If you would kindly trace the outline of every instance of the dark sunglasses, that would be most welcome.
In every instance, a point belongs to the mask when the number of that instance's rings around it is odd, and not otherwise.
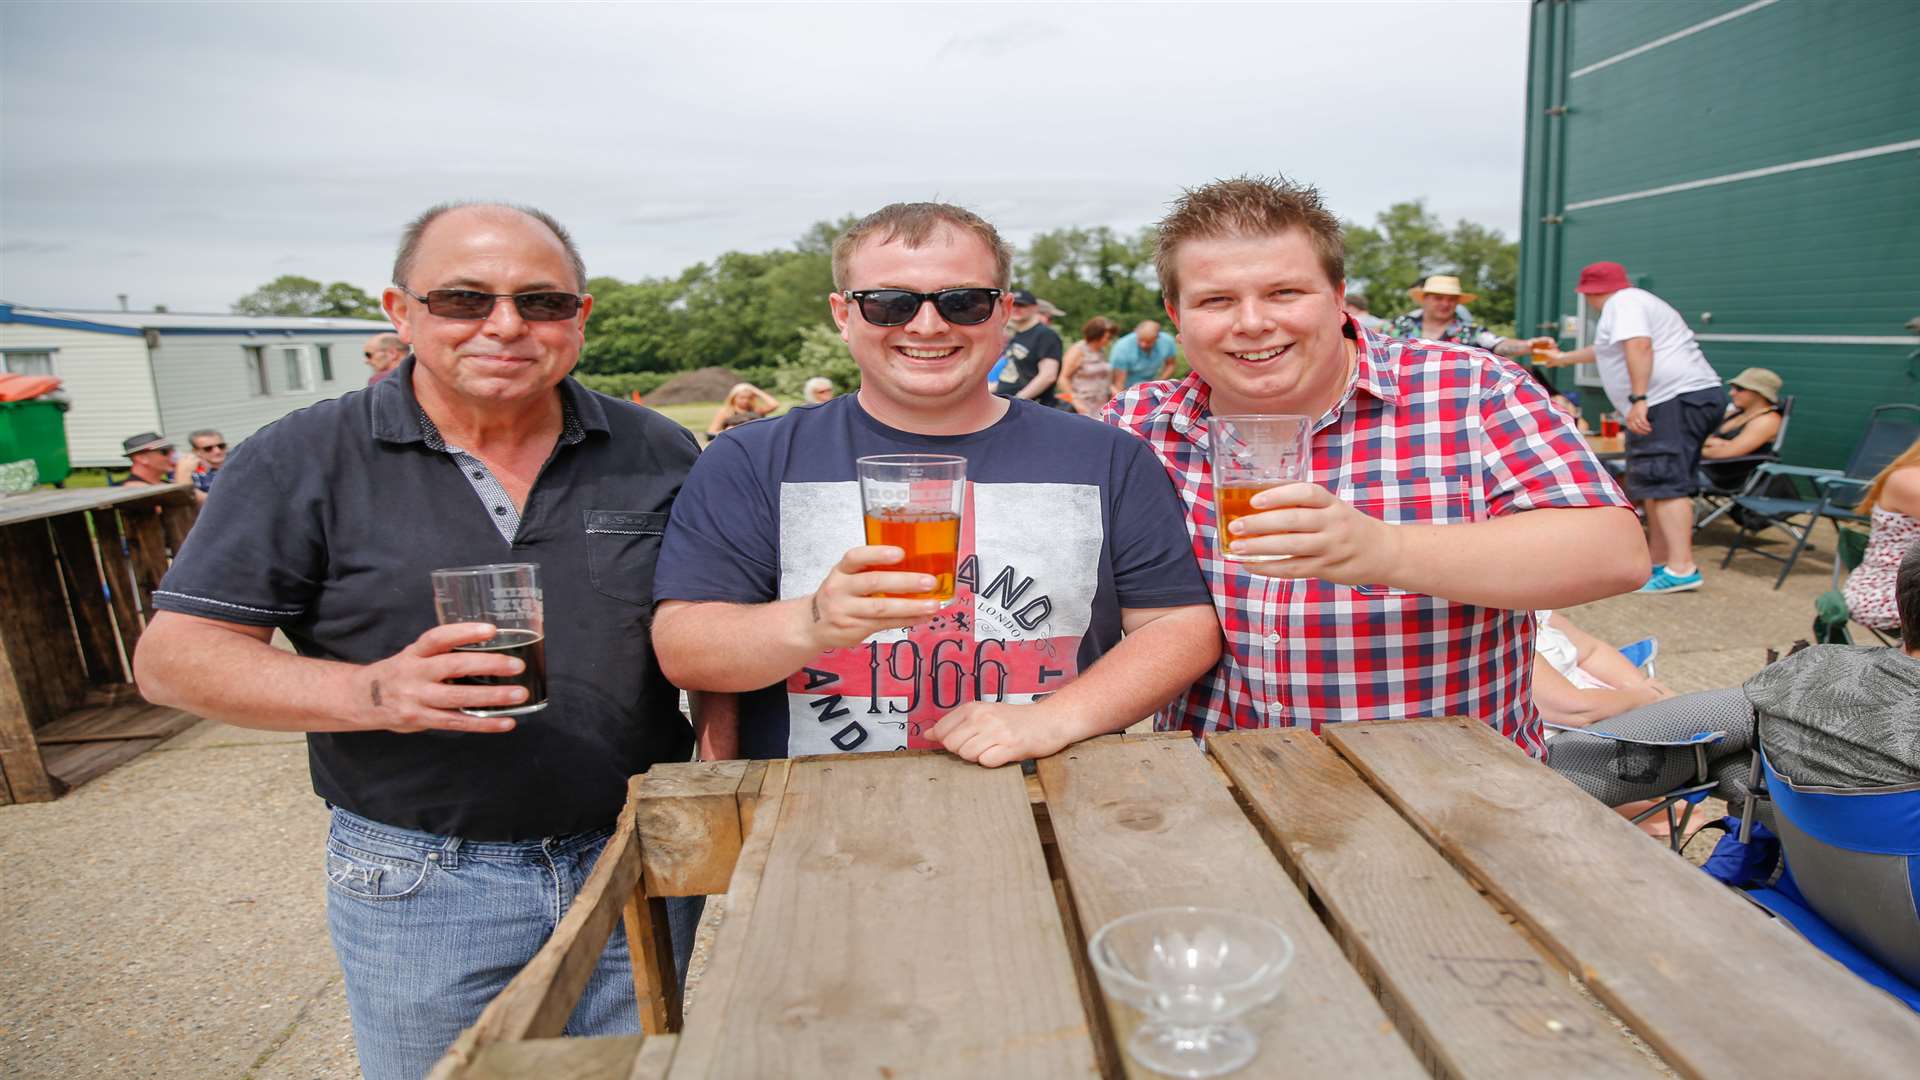
[[[849,301],[857,303],[864,319],[874,325],[892,327],[906,324],[916,316],[922,304],[931,301],[942,318],[951,324],[975,325],[988,321],[1004,291],[994,288],[966,287],[924,293],[898,289],[852,290],[844,294]]]
[[[228,445],[223,442],[217,443],[210,443],[203,446],[195,446],[194,449],[201,452],[216,450],[226,450]]]
[[[424,302],[429,312],[438,317],[461,320],[482,320],[491,315],[499,299],[510,298],[522,319],[531,322],[557,321],[571,318],[576,315],[582,305],[582,296],[557,290],[509,294],[494,294],[472,290],[452,289],[431,290],[422,297],[396,282],[397,287],[414,300]]]

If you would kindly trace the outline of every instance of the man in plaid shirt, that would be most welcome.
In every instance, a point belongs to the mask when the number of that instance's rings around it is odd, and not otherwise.
[[[1102,418],[1145,439],[1166,466],[1186,506],[1188,530],[1226,632],[1228,649],[1215,669],[1157,716],[1157,727],[1205,733],[1224,729],[1450,715],[1477,716],[1537,757],[1545,751],[1529,681],[1535,610],[1568,606],[1639,588],[1650,572],[1647,547],[1630,506],[1571,425],[1521,368],[1471,347],[1393,340],[1359,328],[1344,311],[1344,253],[1339,224],[1312,189],[1282,180],[1240,177],[1187,192],[1160,225],[1156,263],[1166,307],[1194,373],[1183,381],[1143,383],[1111,402]],[[1255,496],[1257,514],[1235,521],[1228,543],[1235,554],[1291,556],[1279,562],[1236,562],[1221,557],[1208,458],[1207,419],[1214,414],[1295,414],[1314,417],[1310,482],[1278,486]]]

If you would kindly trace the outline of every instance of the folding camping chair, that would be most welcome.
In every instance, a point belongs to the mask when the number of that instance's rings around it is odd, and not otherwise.
[[[1697,471],[1696,482],[1699,488],[1695,497],[1696,517],[1694,527],[1696,531],[1730,512],[1735,497],[1744,494],[1756,494],[1754,482],[1755,476],[1752,472],[1737,486],[1729,487],[1716,483],[1708,466],[1724,466],[1746,464],[1764,465],[1778,461],[1788,431],[1795,399],[1794,395],[1782,395],[1777,407],[1780,414],[1780,425],[1770,446],[1758,453],[1708,462],[1704,461]]]
[[[1745,897],[1788,923],[1817,948],[1865,980],[1920,1011],[1920,909],[1913,882],[1920,881],[1920,783],[1846,790],[1798,784],[1776,771],[1763,737],[1755,742],[1749,795],[1742,813],[1741,843],[1747,842],[1760,799],[1772,802],[1772,819],[1786,864],[1771,885],[1744,890]]]
[[[1759,466],[1744,493],[1733,498],[1732,504],[1742,512],[1734,515],[1741,529],[1729,546],[1720,567],[1726,568],[1739,550],[1746,549],[1784,564],[1773,588],[1778,589],[1808,545],[1812,532],[1822,519],[1859,522],[1867,519],[1852,510],[1873,477],[1920,436],[1920,405],[1890,404],[1873,408],[1866,430],[1844,470],[1819,469],[1772,463]],[[1784,556],[1756,547],[1752,540],[1771,527],[1795,538],[1791,552]],[[1764,494],[1776,476],[1793,485],[1796,493],[1790,497]]]

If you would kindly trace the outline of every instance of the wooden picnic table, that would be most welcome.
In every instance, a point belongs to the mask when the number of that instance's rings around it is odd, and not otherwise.
[[[37,491],[0,498],[0,803],[46,801],[143,751],[195,722],[191,715],[145,703],[132,685],[130,658],[152,608],[152,593],[198,513],[191,484]]]
[[[657,767],[641,778],[602,861],[549,945],[448,1051],[434,1080],[492,1077],[668,1077],[1151,1076],[1121,1050],[1139,1017],[1102,993],[1085,960],[1085,940],[1107,920],[1152,906],[1193,904],[1261,914],[1281,924],[1298,949],[1279,1001],[1244,1017],[1261,1042],[1246,1077],[1660,1076],[1660,1063],[1685,1077],[1909,1075],[1920,1054],[1920,1020],[1478,722],[1450,719],[1342,725],[1319,737],[1292,729],[1223,734],[1201,746],[1183,736],[1107,736],[1038,762],[1037,777],[921,752]],[[645,1037],[557,1039],[595,959],[623,912],[634,951]],[[724,915],[683,1030],[670,972],[660,896],[714,893]],[[1645,1040],[1636,1048],[1613,1018]]]
[[[1597,457],[1616,457],[1625,455],[1624,434],[1606,436],[1595,433],[1582,435]]]

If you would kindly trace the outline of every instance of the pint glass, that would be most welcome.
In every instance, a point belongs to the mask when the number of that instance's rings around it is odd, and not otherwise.
[[[1254,494],[1272,487],[1309,478],[1311,418],[1297,415],[1217,415],[1210,418],[1208,430],[1217,527],[1217,541],[1223,559],[1244,562],[1268,562],[1286,559],[1288,555],[1241,555],[1226,550],[1232,538],[1228,528],[1234,520],[1259,512],[1250,506]]]
[[[527,700],[521,704],[495,708],[461,710],[469,715],[481,717],[520,716],[540,711],[548,705],[543,610],[537,564],[519,563],[436,569],[431,574],[438,623],[486,622],[496,626],[496,636],[483,642],[458,647],[456,651],[484,652],[515,657],[525,662],[521,674],[509,676],[471,676],[452,680],[456,685],[521,686],[527,690]]]
[[[866,544],[899,546],[906,553],[903,561],[878,570],[927,574],[937,580],[931,592],[879,595],[905,599],[951,600],[954,594],[960,528],[965,496],[965,459],[957,456],[922,454],[897,454],[862,457],[855,460],[861,495]]]

